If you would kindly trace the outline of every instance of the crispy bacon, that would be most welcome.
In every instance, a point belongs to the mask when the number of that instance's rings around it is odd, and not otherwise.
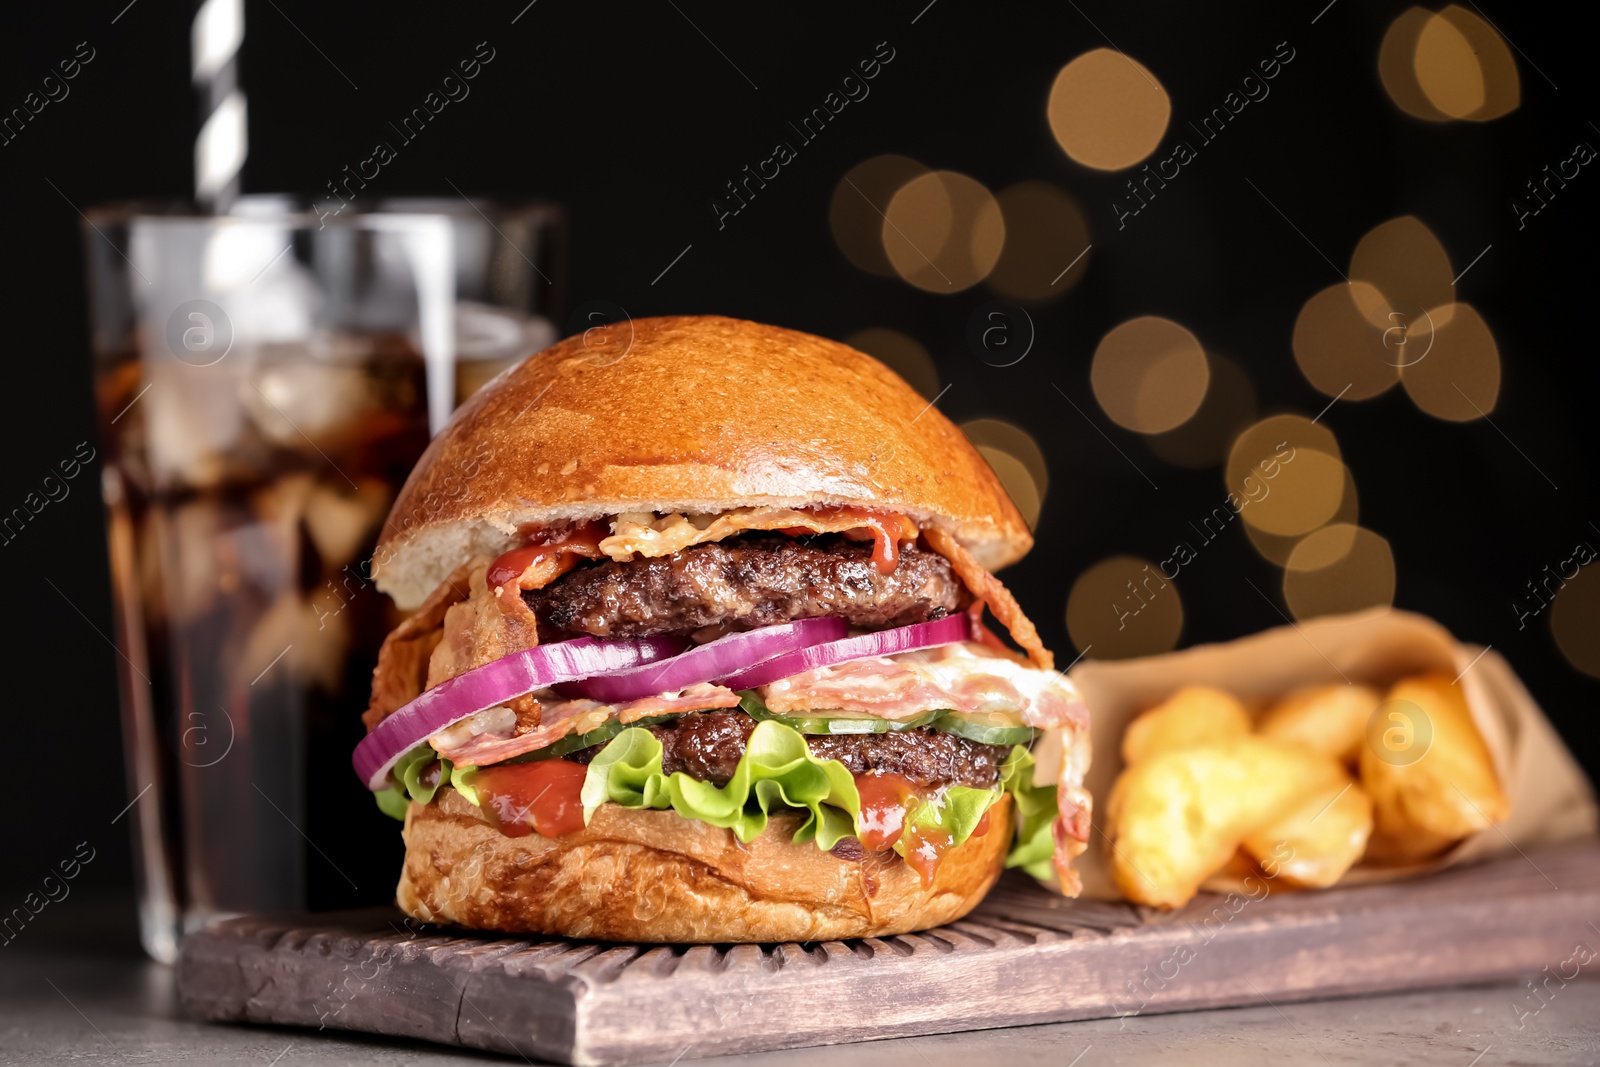
[[[460,744],[449,744],[438,734],[432,740],[440,755],[458,766],[485,766],[540,749],[568,735],[592,731],[614,718],[625,724],[650,716],[738,706],[738,694],[723,687],[703,683],[688,688],[677,694],[667,694],[611,705],[589,700],[532,699],[538,704],[537,727],[524,730],[520,713],[518,725],[510,729],[481,733]]]
[[[1046,670],[1054,669],[1053,654],[1044,647],[1035,627],[1010,592],[967,551],[953,535],[935,526],[929,526],[921,531],[930,548],[946,558],[974,596],[982,600],[1000,623],[1006,628],[1018,645],[1025,649],[1034,665]]]
[[[442,636],[441,628],[450,607],[470,597],[469,577],[474,561],[468,561],[457,568],[428,597],[419,608],[387,635],[380,649],[374,672],[369,706],[362,718],[369,731],[385,718],[420,694],[426,685],[429,660]]]
[[[1040,728],[1069,727],[1087,730],[1088,714],[1072,686],[1061,676],[1021,664],[1009,654],[999,654],[974,643],[883,657],[864,658],[796,674],[763,687],[760,692],[769,709],[780,714],[832,708],[900,721],[937,708],[972,713],[996,711],[1018,715],[1024,724]]]
[[[657,517],[646,513],[617,516],[613,534],[599,543],[600,550],[613,559],[624,563],[637,555],[648,557],[666,556],[694,544],[720,540],[750,530],[777,530],[793,535],[808,533],[857,533],[861,537],[875,540],[873,559],[883,573],[893,572],[898,542],[915,540],[919,532],[915,523],[907,516],[839,506],[808,509],[753,507],[735,509],[712,518],[674,514]]]

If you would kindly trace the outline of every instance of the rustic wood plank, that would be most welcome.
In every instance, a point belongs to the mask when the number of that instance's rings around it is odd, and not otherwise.
[[[1484,981],[1529,974],[1565,959],[1579,940],[1600,948],[1600,936],[1585,924],[1600,913],[1600,842],[1583,842],[1452,870],[1410,882],[1245,900],[1207,895],[1172,915],[1108,902],[1063,900],[1010,876],[965,920],[926,933],[844,942],[772,945],[643,946],[513,938],[421,927],[388,908],[287,921],[242,917],[187,938],[179,970],[179,994],[190,1013],[208,1019],[361,1030],[575,1064],[616,1064],[671,1060],[689,1045],[701,1056],[1043,1022],[1240,1005]]]

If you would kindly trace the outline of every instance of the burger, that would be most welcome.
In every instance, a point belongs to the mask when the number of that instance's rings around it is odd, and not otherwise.
[[[1030,549],[1033,537],[983,457],[938,410],[879,362],[842,344],[784,329],[718,317],[668,317],[619,323],[567,339],[507,370],[471,398],[429,447],[397,498],[373,560],[377,585],[411,614],[383,642],[354,768],[385,811],[403,820],[406,852],[396,898],[416,920],[491,930],[645,942],[805,941],[894,934],[933,927],[965,916],[1007,867],[1019,867],[1070,895],[1079,887],[1070,861],[1084,849],[1089,825],[1087,713],[1015,599],[992,574]]]

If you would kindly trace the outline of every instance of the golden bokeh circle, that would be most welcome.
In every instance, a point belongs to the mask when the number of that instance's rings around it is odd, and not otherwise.
[[[1137,164],[1156,149],[1171,117],[1171,99],[1152,73],[1136,60],[1109,48],[1098,48],[1078,56],[1059,71],[1050,91],[1047,114],[1054,137],[1069,157],[1082,165],[1101,170],[1120,170]]]
[[[978,450],[988,463],[1030,529],[1036,528],[1043,502],[1042,492],[1027,466],[1021,459],[1009,452],[991,445],[976,445]]]
[[[1455,297],[1453,280],[1455,273],[1443,245],[1424,223],[1410,215],[1386,221],[1366,233],[1352,254],[1349,273],[1352,298],[1371,326],[1387,331],[1398,327],[1405,331],[1424,309],[1449,308]],[[1395,357],[1392,362],[1402,365],[1412,359]]]
[[[1433,12],[1414,6],[1401,13],[1389,26],[1380,45],[1378,64],[1380,80],[1390,98],[1402,111],[1416,118],[1432,122],[1447,122],[1450,117],[1436,109],[1422,89],[1418,80],[1415,60],[1418,41],[1425,26],[1435,17]]]
[[[1356,401],[1379,395],[1399,382],[1399,357],[1387,343],[1397,336],[1369,322],[1362,305],[1384,304],[1383,294],[1368,282],[1354,281],[1331,285],[1309,298],[1297,317],[1292,336],[1292,347],[1296,361],[1308,381],[1323,394]]]
[[[1408,396],[1424,411],[1443,420],[1463,422],[1487,416],[1495,408],[1501,384],[1501,361],[1492,332],[1475,307],[1459,302],[1446,309],[1429,309],[1422,326],[1413,325],[1411,345],[1430,343],[1423,356],[1406,365],[1400,374]],[[1421,334],[1431,322],[1431,338]]]
[[[1000,295],[1019,301],[1040,301],[1059,296],[1073,288],[1081,279],[1092,256],[1084,253],[1091,243],[1087,221],[1077,201],[1056,186],[1040,181],[1026,181],[1004,189],[996,196],[1005,222],[1006,243],[986,283]]]
[[[1581,567],[1573,578],[1565,580],[1565,585],[1557,591],[1550,608],[1550,625],[1553,637],[1562,654],[1575,669],[1600,679],[1600,566],[1589,564]]]
[[[1176,466],[1192,469],[1200,469],[1217,465],[1225,461],[1234,438],[1254,421],[1257,412],[1254,386],[1245,370],[1233,360],[1208,352],[1209,380],[1203,400],[1194,415],[1181,425],[1169,431],[1147,436],[1147,444],[1156,456]]]
[[[1070,638],[1081,653],[1092,651],[1092,659],[1121,659],[1164,652],[1176,647],[1183,625],[1183,606],[1176,586],[1162,575],[1157,564],[1124,554],[1103,560],[1082,571],[1073,584],[1066,607],[1066,620]]]
[[[913,178],[893,194],[881,220],[881,238],[888,260],[903,280],[930,293],[953,294],[979,283],[993,270],[1005,243],[1006,230],[999,204],[987,188],[969,176],[951,171],[936,171]]]
[[[1515,110],[1520,101],[1520,85],[1515,62],[1504,38],[1482,17],[1457,5],[1449,5],[1423,22],[1416,41],[1413,61],[1417,85],[1431,106],[1449,118],[1486,122]]]
[[[1090,374],[1091,386],[1099,403],[1111,419],[1125,428],[1147,434],[1165,433],[1193,418],[1205,398],[1210,379],[1210,364],[1198,339],[1182,325],[1158,316],[1141,316],[1118,325],[1104,336],[1094,352]]]
[[[1346,475],[1339,448],[1330,430],[1301,416],[1284,414],[1261,420],[1239,435],[1231,448],[1225,474],[1226,488],[1241,502],[1240,515],[1246,523],[1268,534],[1285,537],[1303,535],[1330,521],[1339,512]]]
[[[1262,557],[1280,567],[1286,566],[1296,546],[1303,540],[1305,535],[1280,535],[1268,533],[1247,522],[1242,526],[1251,544]],[[1342,523],[1355,524],[1360,520],[1359,496],[1352,472],[1347,466],[1339,506],[1327,524]]]
[[[986,446],[1007,452],[1022,464],[1042,495],[1048,491],[1049,481],[1048,465],[1043,450],[1034,437],[1021,427],[1007,421],[993,418],[977,418],[964,423],[959,427],[972,443],[981,448]]]
[[[836,243],[848,260],[857,268],[879,276],[894,277],[896,272],[885,251],[882,234],[884,213],[896,191],[915,178],[929,173],[928,169],[914,159],[896,154],[885,154],[870,158],[856,165],[840,179],[831,197],[829,209],[829,225]]]
[[[906,334],[889,328],[875,327],[859,331],[846,339],[846,344],[877,359],[903,378],[925,398],[932,400],[940,392],[940,378],[935,364],[927,350],[920,342]]]
[[[1287,563],[1283,581],[1284,599],[1296,620],[1393,605],[1396,576],[1393,553],[1388,541],[1373,531],[1352,524],[1341,523],[1324,526],[1307,536],[1296,546]]]

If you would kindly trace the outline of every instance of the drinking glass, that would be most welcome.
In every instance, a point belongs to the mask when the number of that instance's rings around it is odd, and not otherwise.
[[[430,437],[454,407],[454,235],[447,217],[409,213],[354,213],[320,219],[280,198],[244,198],[228,217],[203,217],[135,204],[91,211],[83,230],[88,263],[93,350],[122,705],[142,942],[152,957],[171,962],[183,933],[217,916],[379,902],[391,898],[399,842],[348,768],[378,646],[399,617],[371,584],[370,553],[394,496]]]

